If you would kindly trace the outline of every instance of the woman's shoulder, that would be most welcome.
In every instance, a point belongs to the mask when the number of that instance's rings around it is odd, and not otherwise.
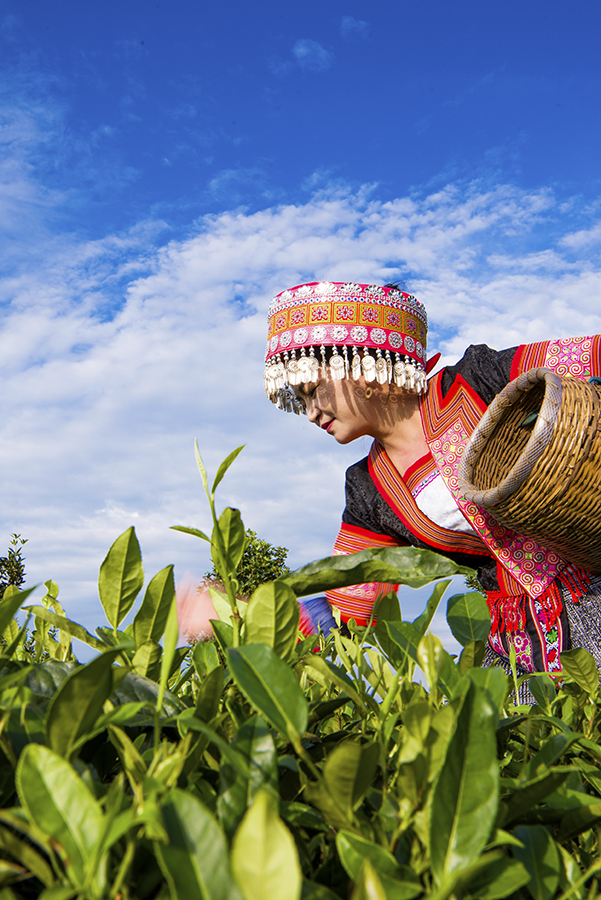
[[[347,506],[351,498],[355,502],[362,502],[368,507],[378,493],[369,470],[368,461],[367,456],[347,468],[346,473],[346,492]]]
[[[442,371],[441,378],[441,386],[443,398],[451,388],[457,377],[461,376],[467,383],[484,401],[488,405],[496,395],[509,383],[512,363],[518,347],[498,351],[485,344],[469,345],[460,361],[454,365],[445,367]]]

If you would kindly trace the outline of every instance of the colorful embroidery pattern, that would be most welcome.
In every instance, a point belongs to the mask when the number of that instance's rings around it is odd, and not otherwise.
[[[309,346],[309,332],[294,330],[303,325],[322,325],[328,328],[326,336],[322,340],[324,344],[342,343],[348,346],[357,345],[386,352],[399,352],[406,332],[408,338],[404,350],[420,370],[426,359],[427,318],[425,308],[415,297],[396,288],[386,288],[374,285],[344,283],[311,283],[294,287],[279,294],[271,303],[268,315],[270,341],[267,348],[266,361],[283,362],[275,357],[282,345],[278,338],[283,331],[291,331],[294,339],[283,348],[290,353]],[[334,327],[348,324],[350,331],[350,341],[347,334],[342,338],[338,337]],[[298,334],[305,334],[304,339],[297,339]]]
[[[527,672],[533,673],[541,669],[550,673],[561,670],[560,653],[564,648],[565,635],[561,619],[561,603],[558,589],[552,589],[546,598],[532,598],[525,595],[514,597],[505,597],[496,592],[489,592],[488,602],[492,623],[489,644],[502,658],[508,660],[511,643],[515,647],[517,665]],[[533,628],[531,635],[526,626],[527,618]],[[539,662],[534,656],[540,655]]]
[[[481,555],[488,555],[487,547],[480,538],[461,532],[449,531],[431,520],[418,507],[411,492],[383,449],[378,443],[374,441],[368,460],[369,471],[378,491],[398,517],[412,533],[428,544],[439,549]]]
[[[456,502],[474,529],[497,559],[531,597],[540,596],[566,564],[559,555],[542,547],[532,539],[521,536],[497,522],[487,511],[465,500],[459,490],[457,475],[459,461],[469,441],[471,434],[486,408],[484,402],[459,375],[444,400],[441,391],[441,372],[431,379],[429,391],[421,406],[424,429],[431,452]]]
[[[510,378],[512,380],[520,374],[534,368],[546,367],[551,369],[561,376],[570,375],[574,377],[586,378],[601,371],[601,335],[563,339],[556,341],[546,341],[518,347],[512,365]]]

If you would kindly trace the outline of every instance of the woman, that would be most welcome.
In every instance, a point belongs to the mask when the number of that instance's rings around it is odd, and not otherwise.
[[[558,653],[572,646],[586,646],[601,667],[601,580],[563,561],[559,555],[495,522],[491,515],[462,498],[457,486],[457,466],[473,430],[496,394],[520,373],[541,366],[582,378],[601,374],[601,338],[597,336],[531,344],[498,352],[485,345],[470,346],[461,360],[426,380],[441,354],[426,361],[427,316],[422,303],[394,286],[311,282],[280,293],[270,305],[265,377],[266,394],[280,408],[302,413],[341,444],[369,434],[374,440],[369,456],[347,470],[346,505],[333,553],[348,553],[375,546],[411,545],[431,549],[476,569],[487,596],[492,626],[485,662],[499,661],[507,668],[510,640],[516,648],[519,675],[540,671],[557,672],[561,667]],[[328,604],[338,607],[343,621],[368,622],[375,599],[394,586],[374,584],[327,592]],[[300,621],[307,633],[333,624],[326,610],[307,604]]]

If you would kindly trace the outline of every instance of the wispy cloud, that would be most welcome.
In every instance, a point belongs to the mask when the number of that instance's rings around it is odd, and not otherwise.
[[[571,250],[582,250],[601,243],[601,221],[590,228],[580,230],[563,237],[560,242],[562,246]]]
[[[343,38],[365,38],[369,37],[371,33],[369,24],[365,21],[357,19],[349,15],[344,15],[341,20],[340,31]]]
[[[0,379],[0,488],[4,534],[18,530],[30,539],[27,549],[29,583],[54,578],[62,585],[65,604],[72,615],[93,625],[96,569],[112,539],[131,524],[137,525],[149,573],[171,562],[202,574],[208,566],[205,550],[191,539],[168,531],[173,523],[208,525],[192,454],[192,438],[196,435],[211,471],[233,446],[248,445],[224,484],[220,501],[240,507],[247,524],[267,539],[290,548],[293,565],[328,553],[343,505],[344,467],[366,452],[367,443],[341,448],[305,421],[279,413],[262,395],[262,374],[266,308],[276,292],[304,280],[385,281],[400,275],[427,305],[431,321],[430,346],[454,360],[471,341],[484,341],[500,347],[556,335],[600,331],[601,264],[587,250],[599,229],[598,212],[586,208],[576,196],[567,206],[550,191],[524,191],[508,185],[452,184],[427,195],[376,200],[370,187],[354,191],[320,174],[306,203],[284,204],[265,197],[267,208],[251,214],[241,209],[201,218],[184,239],[171,238],[165,222],[149,217],[131,228],[91,241],[61,230],[60,221],[71,195],[43,183],[35,164],[40,147],[61,134],[60,116],[54,108],[5,106],[0,132],[4,158],[0,172],[0,220],[6,232],[0,276]],[[271,190],[260,168],[222,171],[210,188],[225,202],[235,206],[249,189]]]
[[[323,72],[330,68],[333,62],[333,57],[331,53],[318,42],[311,39],[298,39],[292,48],[292,52],[298,65],[303,69],[317,73]]]

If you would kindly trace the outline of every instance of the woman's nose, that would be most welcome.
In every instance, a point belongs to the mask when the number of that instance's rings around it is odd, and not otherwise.
[[[309,400],[306,404],[306,408],[307,416],[308,420],[312,423],[316,423],[321,413],[320,409],[317,406],[314,402]]]

